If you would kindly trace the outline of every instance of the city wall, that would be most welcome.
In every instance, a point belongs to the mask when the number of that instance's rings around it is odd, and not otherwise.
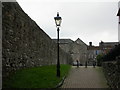
[[[57,62],[57,46],[55,42],[36,24],[36,22],[31,19],[21,8],[17,2],[3,2],[2,5],[2,44],[2,73],[3,77],[10,76],[8,75],[12,72],[15,72],[16,70],[24,68],[35,67],[45,65],[49,65],[56,64]],[[71,56],[70,55],[66,53],[60,48],[60,63],[63,64],[70,64],[72,60]]]

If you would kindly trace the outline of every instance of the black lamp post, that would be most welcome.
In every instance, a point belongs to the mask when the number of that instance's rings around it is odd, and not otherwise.
[[[57,13],[57,17],[54,17],[57,29],[58,36],[57,43],[57,50],[58,48],[57,53],[57,77],[60,77],[60,67],[59,54],[59,30],[61,29],[59,29],[61,22],[62,18],[60,17],[58,11]]]

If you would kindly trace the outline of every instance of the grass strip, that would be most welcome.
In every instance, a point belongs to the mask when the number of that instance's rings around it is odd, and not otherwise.
[[[61,76],[60,78],[56,77],[56,65],[52,65],[48,66],[44,66],[31,68],[22,69],[15,72],[17,73],[11,75],[10,78],[4,81],[3,82],[3,88],[54,88],[62,79],[66,74],[68,74],[69,71],[71,67],[70,65],[61,65],[61,69],[60,67],[61,72]]]

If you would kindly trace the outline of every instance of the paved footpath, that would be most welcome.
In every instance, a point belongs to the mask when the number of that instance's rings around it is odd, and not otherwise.
[[[78,69],[76,66],[72,66],[72,68],[68,76],[65,80],[61,88],[106,88],[108,87],[106,83],[106,80],[103,73],[101,68],[99,67],[97,67],[93,68],[92,66],[88,66],[86,69],[84,66],[80,66]]]

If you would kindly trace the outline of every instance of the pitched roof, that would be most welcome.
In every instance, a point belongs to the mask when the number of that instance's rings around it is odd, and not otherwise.
[[[78,44],[81,44],[82,43],[86,45],[87,47],[87,44],[83,42],[79,37],[75,42]]]

